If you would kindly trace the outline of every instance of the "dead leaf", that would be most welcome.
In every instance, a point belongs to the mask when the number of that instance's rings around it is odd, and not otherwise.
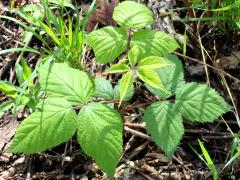
[[[115,21],[114,21],[112,17],[115,6],[119,3],[119,0],[111,0],[111,2],[110,2],[106,0],[98,0],[97,2],[97,6],[100,8],[96,10],[92,15],[87,25],[87,31],[90,32],[94,30],[95,26],[99,23],[102,25],[107,26],[115,26],[117,25]]]
[[[14,135],[17,127],[18,127],[19,124],[18,121],[14,120],[15,119],[10,119],[8,123],[4,125],[2,126],[4,127],[0,127],[0,149],[4,151],[3,148],[6,149],[7,149],[8,146],[11,139]]]
[[[215,64],[215,66],[219,67],[217,68],[226,69],[236,69],[240,67],[240,51],[239,51],[232,53],[232,55],[230,56],[223,57],[219,59],[218,58]]]

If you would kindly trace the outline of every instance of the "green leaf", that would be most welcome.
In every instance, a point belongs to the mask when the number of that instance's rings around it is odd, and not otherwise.
[[[199,140],[198,141],[203,154],[206,161],[207,166],[208,166],[211,171],[213,175],[214,180],[217,180],[218,178],[218,172],[210,156],[203,143]]]
[[[29,94],[25,94],[27,95],[21,95],[23,96],[18,95],[15,99],[15,101],[16,111],[17,111],[24,108],[30,101],[31,99],[31,95]]]
[[[192,1],[193,5],[193,6],[197,6],[200,5],[200,0],[194,0]]]
[[[113,176],[121,154],[123,141],[122,140],[122,132],[123,126],[121,118],[119,114],[116,110],[112,109],[105,105],[100,103],[91,103],[83,107],[80,112],[79,115],[77,130],[77,135],[78,141],[85,153],[90,156],[94,158],[98,166],[110,176]]]
[[[92,15],[95,11],[97,7],[96,6],[96,0],[93,0],[89,6],[85,16],[82,18],[81,23],[82,29],[81,27],[82,31],[86,32],[84,31],[86,31],[86,27],[90,19],[91,17],[92,19]]]
[[[16,101],[13,100],[9,100],[0,104],[0,118],[2,118],[3,114],[7,111],[14,106],[14,102]]]
[[[28,65],[26,59],[22,58],[21,61],[20,60],[23,70],[23,79],[26,80],[31,76],[31,69]]]
[[[77,116],[75,112],[71,108],[70,104],[64,99],[51,98],[49,99],[43,100],[43,102],[39,104],[39,111],[35,112],[26,118],[21,124],[18,128],[10,146],[10,151],[13,153],[34,153],[43,151],[56,146],[70,139],[74,135],[76,128],[76,120]]]
[[[146,68],[139,68],[137,72],[138,77],[143,81],[148,84],[152,86],[153,87],[160,89],[164,90],[162,91],[166,91],[166,90],[160,78],[157,73],[153,70]]]
[[[105,105],[112,109],[114,109],[114,103],[106,103]]]
[[[15,68],[17,80],[20,85],[22,85],[24,82],[23,74],[23,70],[22,66],[18,63],[16,63]]]
[[[134,88],[133,83],[131,86],[124,97],[123,100],[126,101],[130,100],[134,94]],[[114,99],[120,99],[120,97],[119,84],[117,84],[114,88]]]
[[[141,51],[140,55],[141,59],[145,57],[152,56],[164,56],[172,52],[178,48],[179,46],[177,42],[170,36],[163,32],[156,31],[150,30],[142,30],[134,33],[132,37],[131,46],[132,48],[134,45],[138,46]]]
[[[234,160],[238,159],[240,156],[240,150],[238,150],[233,156],[232,155],[226,164],[225,163],[224,169],[230,165],[230,164],[234,162]]]
[[[11,98],[16,98],[17,94],[17,93],[19,90],[19,88],[15,86],[11,83],[7,81],[4,81],[0,80],[0,91],[4,93],[8,96],[13,97]]]
[[[125,64],[124,64],[120,62],[120,63],[112,65],[105,73],[110,73],[108,74],[113,73],[121,73],[126,72],[130,70],[130,67]]]
[[[140,68],[151,69],[158,69],[169,65],[169,63],[162,57],[154,56],[150,56],[148,57],[147,57],[143,59],[140,60],[138,64],[139,69]]]
[[[53,3],[58,5],[72,8],[73,10],[77,10],[76,9],[72,3],[71,0],[48,0],[48,2]]]
[[[30,21],[28,22],[34,24],[37,22],[33,22],[31,17],[30,15],[29,17],[29,13],[33,14],[33,16],[41,20],[43,19],[45,14],[44,15],[44,10],[42,6],[38,4],[26,4],[23,6],[19,7],[16,11],[17,14],[21,16],[21,18],[26,19],[24,20]]]
[[[127,49],[127,34],[123,29],[111,27],[109,26],[110,27],[105,27],[95,31],[91,32],[87,38],[87,42],[90,47],[92,47],[96,57],[96,62],[105,64],[111,62]]]
[[[54,29],[46,24],[42,21],[34,17],[33,17],[35,21],[37,21],[44,32],[48,34],[57,46],[61,46],[62,44],[61,40],[58,36],[54,31]]]
[[[131,71],[128,72],[122,76],[122,77],[119,83],[120,95],[120,99],[119,106],[126,95],[127,93],[130,89],[133,84],[134,80],[133,72]]]
[[[182,46],[183,51],[183,55],[186,56],[187,50],[187,32],[185,28],[183,43]]]
[[[163,149],[167,156],[171,159],[173,154],[181,139],[184,133],[184,129],[181,116],[179,112],[177,112],[173,104],[169,102],[156,102],[149,106],[146,110],[144,114],[144,120],[146,123],[146,129],[147,133],[151,135],[151,137],[156,144],[162,149]]]
[[[16,74],[19,84],[22,85],[31,75],[31,70],[26,61],[23,57],[20,62],[21,62],[21,65],[18,63],[17,62],[15,67],[16,69]],[[32,82],[31,83],[32,85]]]
[[[176,92],[176,89],[180,87],[184,82],[184,78],[183,67],[181,62],[178,58],[177,56],[171,55],[167,55],[169,56],[165,57],[165,60],[167,60],[169,65],[155,70],[162,81],[162,82],[164,86],[171,94],[165,92],[158,88],[155,88],[149,85],[150,84],[145,84],[148,90],[152,92],[154,94],[163,98],[167,98]]]
[[[106,99],[113,99],[114,97],[114,91],[112,86],[110,82],[111,81],[109,81],[105,78],[96,78],[95,80],[94,78],[95,84],[95,91],[94,96],[95,96]]]
[[[183,117],[184,117],[192,121],[206,122],[210,122],[214,120],[223,114],[230,110],[230,107],[218,93],[213,89],[207,86],[207,85],[195,83],[186,83],[180,88],[176,91],[176,104],[177,108],[179,108],[182,113]]]
[[[3,54],[17,52],[32,52],[38,54],[42,54],[40,52],[35,49],[31,48],[8,48],[10,49],[0,50],[0,55]]]
[[[128,57],[131,67],[134,67],[136,64],[138,60],[140,60],[139,56],[140,54],[140,48],[139,50],[138,46],[134,46],[129,50],[128,55]]]
[[[152,13],[145,5],[131,1],[125,1],[121,3],[116,7],[115,8],[113,14],[113,19],[122,27],[126,29],[139,29],[143,28],[148,25],[151,25],[153,22],[153,18]]]
[[[67,100],[72,104],[70,105],[75,105],[88,102],[93,95],[95,90],[94,84],[92,78],[86,73],[69,67],[68,64],[58,63],[56,63],[52,64],[48,63],[40,67],[39,73],[40,71],[40,84],[42,89],[46,92],[48,96],[55,97],[63,98]]]

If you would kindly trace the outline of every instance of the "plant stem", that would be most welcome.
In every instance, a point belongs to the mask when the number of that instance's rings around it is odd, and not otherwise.
[[[240,80],[237,78],[228,73],[221,69],[214,66],[210,65],[198,60],[199,59],[192,58],[188,56],[186,56],[182,54],[177,52],[174,52],[172,53],[176,55],[192,61],[200,64],[205,65],[210,68],[214,70],[222,73],[232,79],[236,81],[236,82],[240,82]]]
[[[141,103],[133,105],[126,106],[125,109],[125,110],[129,111],[130,110],[136,109],[134,108],[144,107],[152,103],[150,102],[146,102],[148,103]]]
[[[150,137],[150,136],[147,135],[143,133],[132,129],[126,126],[124,126],[124,129],[125,131],[130,133],[134,135],[142,138],[147,140],[152,141]]]
[[[128,29],[128,37],[127,48],[127,52],[126,50],[127,54],[130,49],[130,44],[132,37],[132,30],[130,29]]]

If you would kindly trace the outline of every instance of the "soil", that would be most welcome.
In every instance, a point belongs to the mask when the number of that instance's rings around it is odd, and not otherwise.
[[[193,150],[194,149],[200,154],[202,153],[197,140],[200,139],[204,144],[218,170],[221,179],[240,179],[240,158],[235,159],[232,165],[227,168],[223,168],[229,159],[231,151],[231,146],[234,139],[232,132],[237,134],[239,130],[239,126],[236,117],[233,112],[229,112],[219,119],[211,123],[207,123],[203,124],[184,121],[185,133],[183,138],[174,155],[173,159],[169,160],[164,154],[147,136],[141,137],[126,131],[124,134],[124,141],[123,154],[116,170],[115,179],[213,179],[211,172],[206,165]],[[143,2],[151,9],[154,15],[154,22],[153,29],[163,31],[174,37],[180,44],[183,43],[185,28],[187,31],[187,45],[186,56],[178,56],[184,65],[185,75],[185,79],[188,83],[193,81],[203,83],[207,83],[221,94],[230,104],[234,103],[239,114],[240,112],[240,52],[240,39],[239,30],[232,29],[227,27],[226,23],[221,21],[217,23],[206,22],[202,22],[197,25],[198,22],[183,22],[176,20],[187,16],[191,16],[191,9],[170,13],[169,9],[181,7],[185,5],[177,1],[165,0],[160,1],[148,0]],[[93,160],[82,152],[80,147],[76,141],[76,136],[70,141],[44,152],[31,155],[24,154],[18,155],[9,153],[8,148],[16,129],[23,119],[29,115],[28,109],[19,110],[16,115],[10,111],[6,112],[0,120],[0,179],[32,179],[36,180],[41,179],[65,180],[70,179],[108,179],[107,175],[99,169]],[[15,47],[20,47],[20,43],[24,30],[19,26],[7,20],[0,19],[0,50],[3,50]],[[15,63],[20,53],[10,53],[6,54],[0,54],[0,74],[1,80],[7,80],[13,83],[17,84],[15,72]],[[133,123],[140,123],[142,115],[136,109],[128,111],[126,117],[129,123],[127,127],[135,129],[143,134],[146,134],[145,128],[139,127],[134,127]],[[0,15],[6,15],[20,19],[15,13],[11,13],[9,1],[0,1]],[[33,68],[40,57],[26,52],[24,55]],[[15,6],[22,6],[26,3],[40,3],[37,1],[31,1],[17,0]],[[42,45],[36,39],[32,39],[30,46],[40,49]],[[6,102],[9,98],[0,92],[0,103]],[[143,95],[143,91],[134,95],[135,100]],[[84,0],[80,6],[86,6],[90,3]],[[209,66],[207,68],[207,77],[204,64],[204,59]],[[95,73],[106,67],[96,67]],[[202,11],[196,10],[197,16],[201,15]],[[180,50],[174,54],[181,55],[182,51]],[[101,26],[106,25],[104,20]],[[197,26],[201,27],[196,31]]]

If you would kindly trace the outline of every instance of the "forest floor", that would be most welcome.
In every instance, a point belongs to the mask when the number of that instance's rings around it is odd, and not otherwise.
[[[231,165],[224,169],[224,167],[232,156],[232,145],[235,140],[239,141],[237,134],[239,134],[238,116],[240,109],[240,30],[232,29],[228,27],[224,21],[185,21],[178,20],[185,17],[195,18],[194,17],[208,16],[205,11],[188,8],[183,10],[169,11],[169,9],[186,7],[186,4],[175,1],[164,0],[158,1],[148,0],[143,2],[151,9],[154,15],[154,22],[153,29],[163,31],[175,38],[181,44],[184,40],[184,34],[186,29],[187,40],[186,53],[184,56],[181,49],[174,53],[179,56],[184,66],[185,81],[190,82],[194,81],[208,84],[219,92],[230,105],[234,103],[235,109],[212,123],[199,124],[201,123],[184,122],[185,132],[171,162],[158,147],[145,136],[142,137],[130,132],[125,132],[124,137],[124,152],[115,173],[116,179],[213,179],[212,173],[208,167],[200,158],[196,152],[202,154],[198,139],[202,141],[217,169],[220,179],[240,179],[240,157],[236,158]],[[11,111],[5,112],[0,120],[0,179],[54,179],[58,180],[67,179],[107,179],[106,174],[102,172],[92,159],[83,154],[75,138],[68,142],[43,152],[32,155],[16,154],[9,153],[8,149],[10,142],[14,135],[16,129],[23,119],[29,115],[28,109],[21,109],[15,114]],[[15,47],[16,48],[21,46],[21,41],[24,29],[18,25],[8,20],[0,19],[0,50],[4,50]],[[16,84],[15,64],[20,55],[19,51],[12,53],[0,54],[0,74],[1,80],[6,80]],[[11,9],[9,1],[0,1],[0,15],[5,15],[20,19],[16,13],[11,13]],[[23,55],[33,69],[41,57],[27,52]],[[40,3],[36,0],[26,1],[22,0],[15,1],[15,7],[20,7],[27,3]],[[129,123],[128,127],[134,129],[134,131],[146,134],[144,128],[134,126],[134,124]],[[41,49],[41,44],[32,38],[28,46]],[[0,104],[10,99],[5,94],[0,92]],[[137,118],[131,116],[133,122],[139,121],[137,119],[141,119],[142,114],[135,114]],[[89,5],[88,2],[81,1],[78,5],[85,6]],[[133,96],[136,100],[142,93],[138,93]]]

